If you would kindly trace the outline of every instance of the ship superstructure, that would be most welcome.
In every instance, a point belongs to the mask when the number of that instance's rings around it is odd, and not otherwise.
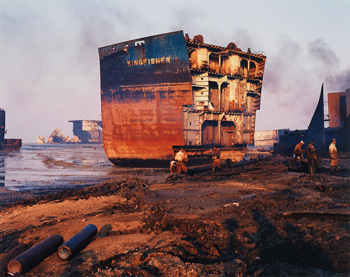
[[[185,148],[189,156],[189,165],[210,162],[210,151],[213,145],[221,147],[221,159],[228,159],[234,162],[240,161],[244,156],[247,144],[253,143],[256,112],[260,107],[262,82],[266,57],[259,53],[244,52],[231,42],[226,48],[204,43],[203,37],[199,35],[191,39],[181,31],[129,41],[99,48],[101,71],[101,93],[103,137],[106,154],[113,163],[119,165],[167,166],[169,161],[180,147]]]

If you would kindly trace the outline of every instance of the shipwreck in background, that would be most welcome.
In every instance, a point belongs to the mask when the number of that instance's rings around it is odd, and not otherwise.
[[[0,150],[18,150],[21,148],[22,144],[22,140],[20,139],[5,139],[6,130],[5,126],[6,120],[6,115],[5,110],[4,110],[0,108]]]
[[[70,136],[67,136],[57,128],[51,133],[51,134],[48,139],[48,143],[70,143],[71,141],[69,137]],[[39,144],[41,144],[40,142]],[[38,140],[37,141],[38,143]]]
[[[58,143],[62,144],[73,143],[102,143],[102,139],[103,135],[102,130],[102,122],[97,120],[70,120],[73,124],[73,138],[71,139],[63,133],[57,128],[52,132],[48,139],[47,143]],[[38,144],[45,144],[45,136],[37,136],[36,140]]]
[[[101,143],[102,141],[103,136],[102,129],[102,122],[97,120],[70,120],[72,121],[68,121],[73,123],[73,131],[74,137],[75,137],[80,141],[78,142],[87,143]]]
[[[221,159],[237,162],[244,157],[248,144],[253,143],[256,112],[260,107],[261,91],[266,57],[260,53],[244,52],[233,43],[223,47],[204,43],[203,37],[199,35],[191,39],[180,31],[128,41],[99,48],[101,79],[101,99],[104,147],[108,158],[116,165],[129,166],[167,166],[169,161],[180,147],[185,148],[189,156],[189,166],[210,162],[210,151],[214,144],[221,148]]]

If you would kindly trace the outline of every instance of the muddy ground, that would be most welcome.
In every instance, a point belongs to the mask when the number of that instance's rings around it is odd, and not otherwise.
[[[3,255],[22,242],[33,246],[53,234],[60,234],[66,241],[89,223],[96,225],[100,233],[83,250],[68,261],[60,260],[56,254],[50,256],[23,276],[347,276],[350,272],[349,206],[350,178],[349,168],[343,166],[337,175],[329,175],[327,168],[327,159],[322,162],[323,169],[316,174],[288,171],[288,159],[281,157],[273,157],[238,167],[225,168],[220,172],[207,171],[184,175],[169,175],[165,182],[150,182],[147,178],[135,177],[106,181],[90,187],[66,191],[44,196],[27,198],[21,202],[5,207],[0,213],[0,251]],[[149,174],[165,174],[155,170]],[[348,155],[339,160],[348,161]]]

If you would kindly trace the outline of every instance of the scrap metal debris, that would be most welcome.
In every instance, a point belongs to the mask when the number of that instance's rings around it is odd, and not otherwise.
[[[51,134],[49,138],[48,139],[48,143],[66,143],[70,142],[69,136],[67,136],[57,128],[51,133]]]

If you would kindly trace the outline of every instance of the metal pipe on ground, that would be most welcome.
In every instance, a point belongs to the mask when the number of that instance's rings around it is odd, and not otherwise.
[[[59,257],[63,260],[68,260],[71,256],[76,254],[86,247],[97,234],[97,228],[94,224],[89,224],[72,237],[62,245],[58,248],[57,253]]]
[[[8,264],[7,267],[8,272],[13,275],[16,274],[20,274],[28,271],[33,268],[42,261],[49,256],[54,253],[57,249],[63,242],[63,237],[57,234],[53,235],[37,244],[21,254],[12,259]]]
[[[0,257],[0,269],[2,272],[6,272],[9,261],[26,251],[30,248],[30,246],[26,244],[19,244],[10,251]]]

